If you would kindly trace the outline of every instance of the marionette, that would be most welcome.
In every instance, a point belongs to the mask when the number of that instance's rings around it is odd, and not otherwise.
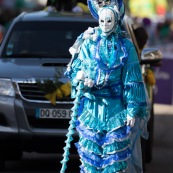
[[[66,163],[68,159],[70,143],[73,140],[72,135],[75,129],[77,130],[79,137],[79,141],[75,144],[81,161],[80,172],[83,173],[142,173],[142,158],[141,151],[140,136],[146,137],[146,127],[149,116],[149,102],[148,97],[143,80],[140,66],[135,48],[133,44],[129,38],[127,38],[121,28],[122,22],[122,14],[120,11],[119,4],[106,1],[104,4],[95,9],[95,15],[98,20],[99,27],[93,28],[89,28],[90,32],[87,31],[87,35],[84,33],[77,41],[77,47],[73,47],[72,55],[72,59],[67,68],[66,74],[70,79],[72,88],[71,97],[75,98],[74,103],[72,117],[67,135],[66,145],[64,149],[61,172],[64,173],[66,168]]]

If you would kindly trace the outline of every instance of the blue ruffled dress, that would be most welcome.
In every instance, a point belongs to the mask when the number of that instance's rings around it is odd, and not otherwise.
[[[78,111],[78,115],[76,123],[76,129],[79,135],[79,140],[76,145],[80,158],[81,163],[80,170],[81,173],[118,173],[122,172],[135,173],[142,173],[140,142],[140,137],[142,132],[146,132],[146,124],[149,114],[148,98],[147,95],[141,72],[141,68],[138,59],[133,43],[128,39],[119,34],[113,33],[108,36],[101,36],[101,30],[98,30],[98,37],[95,41],[89,38],[84,40],[79,53],[77,57],[73,59],[70,68],[66,74],[71,79],[72,89],[72,98],[76,98],[76,89],[78,82],[76,79],[76,75],[79,70],[83,70],[86,78],[92,79],[95,85],[91,88],[85,86],[82,91],[80,105]],[[126,125],[128,115],[137,119],[135,125],[132,129]]]

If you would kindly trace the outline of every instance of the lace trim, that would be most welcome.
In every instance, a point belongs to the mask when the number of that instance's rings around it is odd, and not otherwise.
[[[126,120],[127,112],[128,111],[124,110],[123,111],[118,113],[106,123],[105,122],[101,122],[98,118],[93,117],[91,113],[86,110],[80,115],[80,117],[78,119],[81,125],[81,126],[85,126],[88,129],[92,130],[96,133],[103,132],[103,131],[107,131],[108,133],[112,133],[111,132],[116,130],[117,129],[122,127],[126,124]],[[113,122],[115,123],[112,123]]]
[[[76,124],[76,129],[79,133],[81,137],[82,136],[87,139],[92,141],[98,145],[103,147],[107,145],[111,144],[115,142],[119,142],[127,140],[130,136],[131,132],[131,128],[128,126],[124,126],[108,134],[105,134],[103,137],[103,133],[95,133],[94,131],[90,130],[89,130],[83,126],[81,125],[79,121],[77,121]]]
[[[90,165],[83,161],[82,162],[81,160],[82,164],[80,167],[83,172],[84,173],[118,173],[122,172],[121,173],[125,172],[125,169],[126,171],[128,165],[127,164],[125,161],[119,162],[115,162],[115,163],[111,165],[106,167],[107,168],[101,169],[97,169],[97,168]]]
[[[100,156],[93,154],[95,153],[90,153],[79,145],[79,143],[74,144],[76,145],[78,152],[81,158],[90,165],[96,167],[97,169],[101,169],[105,168],[110,165],[114,164],[116,162],[126,161],[131,156],[131,152],[130,149],[128,149],[124,151],[110,155],[105,155],[107,156],[101,157]]]
[[[130,140],[128,140],[120,142],[115,142],[111,144],[104,147],[102,147],[98,145],[92,141],[89,140],[85,138],[81,138],[79,142],[80,143],[79,145],[89,152],[92,153],[97,154],[95,155],[100,155],[105,156],[103,155],[113,154],[124,151],[125,150],[129,148],[130,148]]]

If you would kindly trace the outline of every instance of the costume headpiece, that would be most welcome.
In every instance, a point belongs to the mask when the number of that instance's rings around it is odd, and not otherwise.
[[[88,4],[88,7],[93,17],[98,20],[99,19],[98,12],[101,7],[108,6],[112,6],[112,8],[116,8],[115,7],[118,9],[119,13],[119,20],[122,20],[124,16],[125,12],[125,8],[124,5],[123,0],[87,0]]]

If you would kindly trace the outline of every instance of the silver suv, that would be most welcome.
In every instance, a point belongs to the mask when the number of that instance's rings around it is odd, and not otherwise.
[[[66,138],[67,129],[69,125],[70,111],[73,101],[70,96],[70,84],[64,74],[67,64],[70,60],[71,57],[68,50],[70,46],[72,46],[78,36],[90,26],[93,27],[99,24],[90,16],[84,16],[68,14],[52,13],[41,11],[40,12],[24,13],[14,19],[4,38],[0,48],[0,167],[3,169],[4,161],[10,159],[16,159],[21,158],[23,151],[50,152],[63,152],[64,142]]]

